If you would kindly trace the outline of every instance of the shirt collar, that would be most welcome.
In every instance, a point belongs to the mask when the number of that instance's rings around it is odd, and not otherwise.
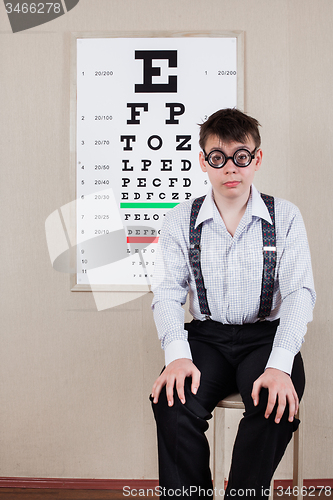
[[[272,225],[273,223],[267,207],[260,194],[253,184],[252,184],[251,188],[252,204],[252,216],[256,216],[260,218],[265,219],[268,223]]]
[[[273,223],[266,205],[257,189],[252,184],[251,191],[249,203],[251,199],[252,209],[252,216],[255,216],[264,219],[271,224]],[[211,186],[202,204],[197,218],[195,228],[201,223],[205,221],[213,218],[214,210],[214,203],[212,191],[212,187]]]

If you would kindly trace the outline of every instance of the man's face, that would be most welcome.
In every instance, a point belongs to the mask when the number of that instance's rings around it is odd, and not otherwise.
[[[248,166],[244,167],[240,167],[234,164],[233,160],[229,159],[222,168],[214,168],[206,161],[203,152],[200,152],[199,161],[202,170],[207,173],[213,189],[215,199],[227,198],[231,200],[240,197],[245,197],[250,194],[250,188],[254,178],[255,173],[260,167],[262,160],[262,152],[259,148],[255,154],[254,158]],[[216,136],[209,136],[206,142],[205,152],[207,156],[211,151],[216,150],[222,151],[226,157],[232,157],[237,150],[241,149],[245,149],[252,153],[255,149],[255,145],[252,138],[247,139],[244,143],[234,142],[224,142]]]

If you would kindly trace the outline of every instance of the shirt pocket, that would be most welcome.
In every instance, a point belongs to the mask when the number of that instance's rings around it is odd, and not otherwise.
[[[246,245],[242,252],[238,252],[239,268],[240,272],[243,274],[243,280],[247,285],[256,289],[261,287],[263,267],[263,258],[262,245]]]

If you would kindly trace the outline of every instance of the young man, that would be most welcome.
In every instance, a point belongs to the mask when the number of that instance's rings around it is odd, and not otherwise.
[[[207,421],[219,400],[236,391],[240,392],[245,406],[245,412],[236,437],[226,497],[243,498],[248,490],[253,498],[264,498],[274,472],[299,422],[295,417],[304,390],[305,378],[300,349],[313,308],[315,299],[310,257],[306,233],[300,212],[294,205],[284,200],[260,195],[252,183],[256,172],[263,163],[258,121],[236,109],[223,109],[213,114],[201,127],[199,143],[202,149],[199,158],[201,169],[208,174],[212,189],[199,201],[190,200],[179,205],[166,215],[160,237],[160,252],[153,284],[153,308],[155,322],[165,355],[165,368],[154,384],[151,397],[158,435],[160,489],[166,497],[199,498],[212,496],[212,483],[209,465],[209,449],[205,434],[208,427]],[[193,322],[184,325],[183,307],[188,294]]]

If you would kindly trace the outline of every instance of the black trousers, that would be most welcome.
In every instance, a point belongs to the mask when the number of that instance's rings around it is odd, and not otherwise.
[[[199,499],[213,497],[212,480],[209,465],[209,446],[205,434],[212,411],[220,400],[234,392],[240,391],[245,407],[245,411],[240,422],[234,446],[226,496],[235,499],[251,496],[253,498],[266,498],[272,477],[299,422],[296,418],[292,423],[288,421],[288,406],[279,424],[274,423],[276,408],[268,419],[264,417],[268,396],[268,389],[261,389],[259,403],[255,408],[251,395],[253,383],[264,371],[271,350],[274,337],[279,321],[239,325],[225,325],[211,320],[203,321],[194,320],[186,325],[194,363],[201,372],[200,386],[196,395],[191,393],[191,380],[187,378],[185,385],[186,404],[181,404],[175,389],[174,404],[171,408],[167,403],[165,388],[161,393],[157,404],[152,404],[157,427],[159,463],[159,479],[160,491],[164,497],[171,497]],[[295,356],[291,377],[299,398],[303,395],[305,383],[303,363],[300,353]]]

